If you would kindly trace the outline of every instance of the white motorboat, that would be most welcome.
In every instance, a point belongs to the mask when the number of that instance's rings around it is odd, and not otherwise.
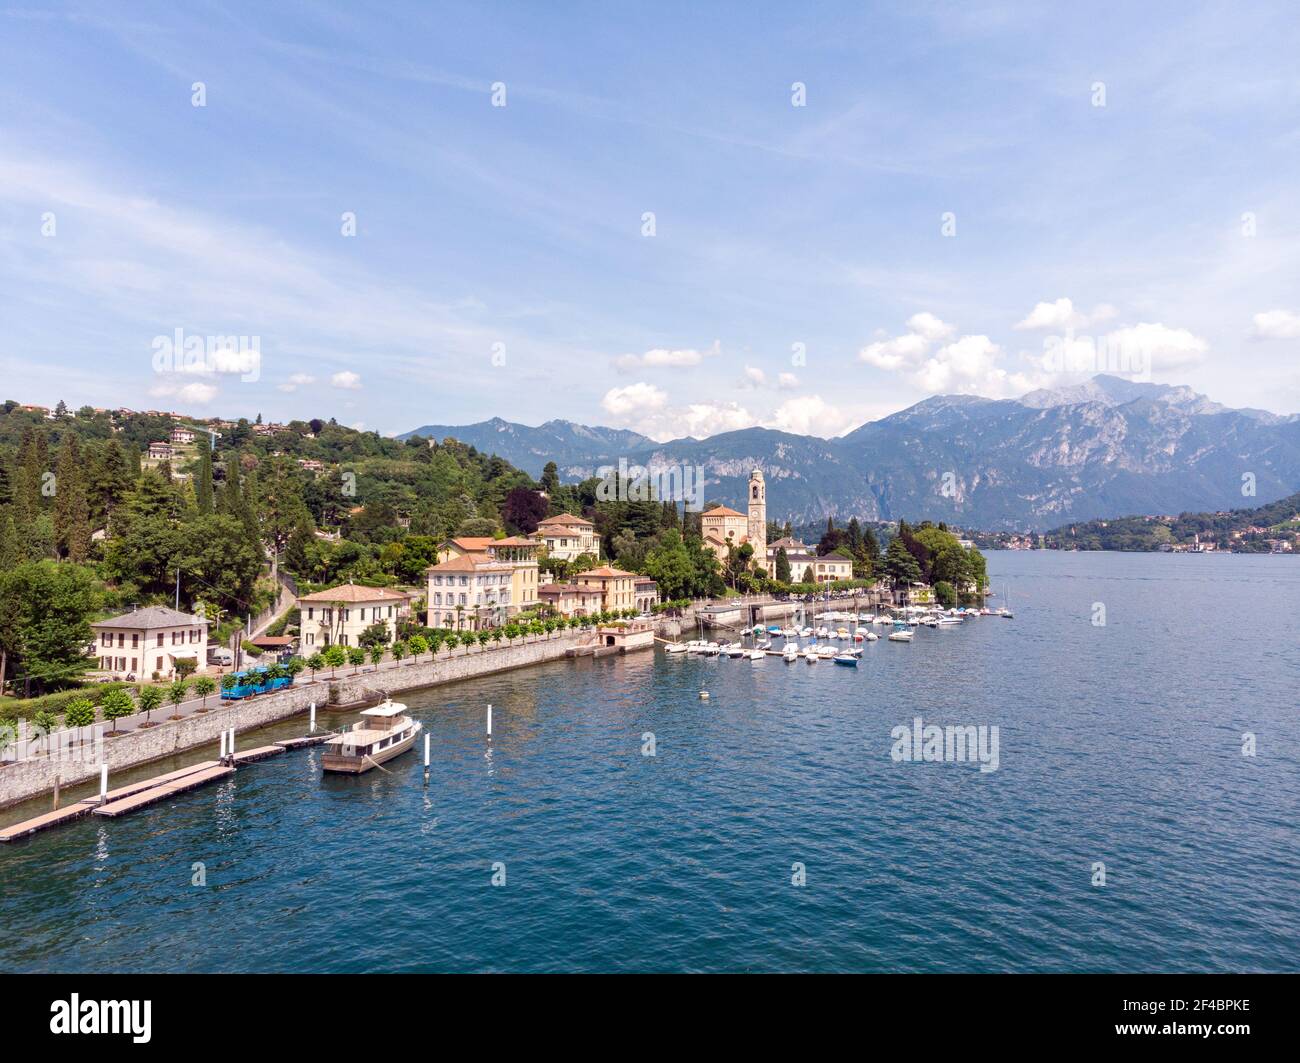
[[[422,728],[421,724],[406,715],[407,705],[386,699],[384,703],[361,711],[362,719],[343,732],[326,740],[321,762],[323,772],[361,774],[409,750],[413,745]]]
[[[896,624],[891,632],[887,637],[889,641],[902,642],[906,642],[910,643],[913,639],[913,632],[907,625],[900,622]]]
[[[792,663],[798,659],[799,655],[799,648],[797,644],[792,643],[787,645],[783,651],[782,656],[786,663]]]
[[[747,656],[751,661],[761,661],[765,660],[767,655],[765,651],[757,649],[748,651]]]
[[[688,652],[688,648],[686,644],[682,643],[666,643],[664,647],[665,652],[671,654],[679,654]]]

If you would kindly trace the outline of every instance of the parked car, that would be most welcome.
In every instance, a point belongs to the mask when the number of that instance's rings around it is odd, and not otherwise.
[[[231,650],[223,647],[209,648],[208,655],[209,662],[225,666],[233,665],[234,661],[234,656]]]

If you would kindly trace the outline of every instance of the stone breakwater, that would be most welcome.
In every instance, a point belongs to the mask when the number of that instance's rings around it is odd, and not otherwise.
[[[213,703],[212,710],[103,741],[103,761],[88,752],[84,759],[38,757],[0,767],[0,809],[53,791],[57,785],[66,789],[98,778],[102,761],[109,765],[110,781],[113,773],[220,741],[220,733],[233,727],[239,734],[307,712],[314,701],[320,711],[330,702],[348,704],[373,698],[382,691],[391,694],[561,659],[591,635],[578,634],[538,638],[508,646],[465,652],[413,664],[406,662],[331,680],[299,682],[288,688],[236,702]]]

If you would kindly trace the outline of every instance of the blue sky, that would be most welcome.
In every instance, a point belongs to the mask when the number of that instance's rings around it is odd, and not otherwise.
[[[329,417],[382,432],[499,416],[532,424],[554,417],[637,428],[661,439],[759,424],[829,436],[939,392],[1010,395],[1078,380],[1093,349],[1133,351],[1152,380],[1189,384],[1230,405],[1300,411],[1300,18],[1278,4],[861,4],[283,4],[61,4],[4,7],[0,22],[0,361],[11,399],[172,409],[199,416]],[[258,371],[220,361],[204,372],[158,372],[155,339],[183,334],[258,337]],[[357,235],[342,236],[344,213],[355,213]],[[806,85],[806,106],[792,105],[794,83]],[[1046,358],[1049,343],[1081,357]]]

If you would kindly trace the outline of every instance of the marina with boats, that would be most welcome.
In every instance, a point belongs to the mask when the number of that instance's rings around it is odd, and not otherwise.
[[[667,655],[685,655],[761,661],[770,656],[792,663],[801,660],[811,664],[828,660],[842,666],[855,667],[862,656],[865,645],[882,640],[899,643],[911,643],[918,628],[938,629],[954,627],[982,618],[1012,619],[1014,615],[1008,607],[994,608],[959,607],[945,610],[930,606],[915,605],[877,613],[830,610],[810,619],[803,613],[783,624],[757,624],[733,633],[731,640],[719,641],[705,637],[702,629],[697,638],[686,641],[660,640]]]

